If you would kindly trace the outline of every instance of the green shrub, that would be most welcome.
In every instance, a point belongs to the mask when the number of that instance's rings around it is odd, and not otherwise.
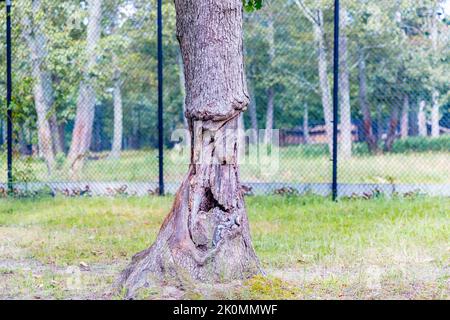
[[[412,137],[405,139],[394,141],[392,153],[422,152],[428,152],[432,151],[437,152],[450,152],[450,135],[445,135],[437,138],[423,137]]]
[[[437,138],[425,137],[410,137],[406,139],[398,139],[394,142],[393,147],[391,153],[401,153],[434,152],[450,152],[450,135],[445,135]],[[353,155],[369,155],[370,153],[367,144],[364,142],[353,143]],[[380,142],[380,150],[384,147]]]

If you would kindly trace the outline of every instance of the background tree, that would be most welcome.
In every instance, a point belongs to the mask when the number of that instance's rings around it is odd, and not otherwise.
[[[77,102],[77,108],[70,150],[68,156],[68,160],[72,171],[76,176],[82,168],[86,157],[90,147],[92,136],[92,129],[94,121],[96,99],[95,88],[95,76],[93,72],[97,62],[97,48],[101,33],[102,0],[87,0],[89,14],[87,30],[87,40],[85,57],[86,61],[85,68],[83,71],[83,76],[79,88],[79,94]]]

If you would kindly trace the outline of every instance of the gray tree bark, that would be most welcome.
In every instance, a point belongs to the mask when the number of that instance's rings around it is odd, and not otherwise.
[[[377,104],[376,113],[377,132],[377,137],[378,141],[381,141],[383,137],[384,130],[383,121],[383,105],[379,103]]]
[[[64,149],[64,139],[63,134],[65,133],[61,130],[62,126],[61,124],[58,124],[56,113],[54,110],[50,116],[49,121],[52,134],[53,142],[54,153],[57,154],[62,154],[65,152]]]
[[[119,159],[122,150],[123,132],[123,114],[122,91],[122,87],[121,72],[118,65],[118,58],[114,53],[113,58],[113,64],[115,69],[113,83],[114,81],[113,96],[113,107],[114,111],[113,130],[113,137],[111,153],[110,152],[109,158],[114,159]]]
[[[332,103],[330,87],[328,76],[328,68],[327,55],[325,43],[325,37],[323,21],[323,15],[322,10],[316,10],[316,23],[313,24],[314,33],[314,37],[317,47],[318,67],[319,81],[321,94],[321,98],[324,117],[326,131],[330,154],[332,154],[333,149],[332,138],[333,134],[332,115]]]
[[[250,142],[254,144],[258,143],[258,131],[257,112],[256,97],[254,93],[254,89],[251,83],[250,82],[249,89],[250,98],[249,109],[252,133],[251,131],[251,140]]]
[[[400,109],[399,105],[399,101],[395,101],[392,107],[390,116],[389,121],[388,130],[386,138],[384,150],[388,152],[392,151],[393,144],[396,138],[397,134],[397,130],[399,119],[399,113]]]
[[[310,144],[309,124],[309,114],[308,105],[306,102],[304,105],[303,128],[304,138],[305,145],[306,144]]]
[[[267,105],[265,133],[264,144],[270,144],[272,136],[272,132],[274,119],[274,101],[275,91],[272,82],[267,89]],[[270,12],[269,14],[267,34],[267,40],[269,47],[269,62],[270,68],[272,72],[275,55],[275,31],[273,18]]]
[[[47,41],[45,35],[41,29],[40,23],[36,21],[34,14],[42,10],[40,0],[33,0],[31,3],[31,12],[22,15],[23,34],[31,54],[31,61],[32,73],[34,82],[33,87],[34,100],[37,117],[38,145],[40,154],[45,160],[49,175],[54,167],[55,162],[52,133],[49,118],[51,116],[49,113],[53,103],[53,91],[51,81],[51,77],[48,71],[46,71],[44,66],[47,53],[45,46]]]
[[[425,100],[421,100],[419,103],[419,108],[417,116],[417,122],[418,126],[419,136],[426,137],[427,135],[426,113],[425,108],[426,108],[426,104]]]
[[[85,57],[86,57],[86,64],[84,68],[77,101],[75,124],[72,136],[72,141],[68,157],[68,161],[70,165],[72,175],[78,175],[84,164],[84,162],[90,147],[92,138],[92,133],[95,111],[96,96],[94,88],[94,79],[92,72],[96,64],[96,50],[100,39],[101,31],[102,0],[88,0],[89,19],[87,29],[87,41]]]
[[[182,94],[182,107],[184,126],[187,131],[189,128],[187,117],[185,116],[186,110],[185,95],[186,97],[185,90],[185,79],[183,61],[180,51],[177,54],[178,65],[179,67],[179,74],[180,90]]]
[[[440,133],[439,118],[439,112],[440,106],[438,101],[439,93],[437,89],[432,89],[432,96],[431,119],[431,137],[439,137]],[[434,7],[432,12],[432,16],[430,18],[430,23],[431,35],[433,54],[437,55],[439,37],[438,28],[438,21],[436,17],[436,12],[438,8]]]
[[[405,92],[403,99],[403,104],[401,113],[400,124],[400,135],[401,139],[405,139],[408,137],[409,133],[409,95]]]
[[[316,44],[317,50],[318,71],[321,96],[326,132],[330,155],[333,153],[333,145],[332,141],[333,135],[333,126],[332,121],[333,117],[332,110],[332,101],[329,81],[328,76],[328,68],[327,55],[325,41],[325,35],[323,13],[321,9],[316,9],[310,10],[305,4],[303,0],[294,0],[297,5],[304,15],[311,23],[313,27],[314,40]]]
[[[340,133],[340,156],[344,158],[352,157],[352,129],[351,116],[350,93],[349,73],[348,62],[348,41],[346,33],[347,25],[347,10],[343,7],[340,8],[340,24],[341,34],[339,38],[340,64],[340,74],[339,93],[341,102],[340,109],[341,124]]]
[[[371,153],[378,153],[378,140],[373,131],[372,119],[370,107],[367,95],[366,67],[364,54],[364,50],[361,49],[359,53],[358,62],[359,89],[359,102],[363,119],[363,125],[366,142]]]
[[[253,249],[250,237],[248,221],[241,188],[237,160],[237,137],[238,119],[249,103],[243,62],[242,27],[242,0],[175,0],[177,23],[177,35],[182,53],[186,82],[186,115],[189,119],[191,138],[191,163],[186,177],[176,195],[172,210],[165,220],[154,244],[149,248],[134,256],[131,263],[122,274],[119,280],[119,288],[124,289],[128,298],[134,297],[138,290],[156,280],[171,279],[177,281],[225,282],[236,279],[245,279],[260,272],[259,262]]]
[[[438,99],[439,94],[437,90],[434,90],[432,94],[432,98],[431,119],[431,137],[435,138],[440,136],[440,123],[439,125],[440,120],[440,116],[439,111],[440,107]]]

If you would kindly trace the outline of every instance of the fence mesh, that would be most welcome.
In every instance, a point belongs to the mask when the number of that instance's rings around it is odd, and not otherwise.
[[[158,109],[156,0],[88,0],[84,1],[14,0],[13,5],[13,156],[14,185],[17,190],[47,190],[68,195],[89,194],[147,194],[158,192]],[[449,1],[429,0],[374,1],[344,0],[340,8],[338,163],[339,195],[370,194],[377,192],[422,192],[448,195],[450,191],[450,104],[447,72],[449,55]],[[330,193],[332,165],[333,59],[334,1],[290,0],[265,1],[262,10],[244,14],[244,42],[246,73],[251,102],[241,124],[247,135],[241,179],[249,193],[313,192],[325,195]],[[174,4],[169,1],[163,3],[164,93],[164,179],[168,193],[174,193],[188,168],[189,154],[185,142],[189,140],[185,133],[183,65],[175,33],[176,24]],[[6,189],[6,77],[0,79],[1,108],[0,119],[0,182]],[[0,73],[6,73],[5,13],[3,9],[0,14]]]

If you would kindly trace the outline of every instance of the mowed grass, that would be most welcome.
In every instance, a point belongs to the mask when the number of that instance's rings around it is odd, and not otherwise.
[[[182,290],[159,288],[142,293],[141,298],[167,298],[174,297],[188,299],[216,298],[235,299],[277,298],[286,299],[354,299],[375,298],[428,299],[448,299],[450,295],[450,199],[425,197],[361,200],[343,200],[337,203],[316,196],[294,197],[269,196],[246,198],[254,246],[266,272],[267,277],[256,277],[241,284],[208,287],[203,286]],[[62,198],[30,200],[0,200],[0,298],[102,299],[133,254],[147,247],[154,241],[161,223],[171,207],[173,197],[123,198]]]
[[[355,156],[349,159],[339,159],[339,180],[343,183],[383,183],[433,184],[450,183],[450,152],[424,152],[422,153],[388,154],[375,156],[367,155]],[[18,158],[14,160],[14,175],[18,182],[79,181],[87,181],[154,182],[158,180],[158,159],[156,150],[147,150],[143,151],[125,151],[119,160],[108,159],[108,153],[94,154],[92,158],[88,160],[81,174],[75,177],[71,176],[64,159],[60,159],[58,168],[48,175],[45,163],[41,160],[33,158]],[[269,156],[258,159],[249,157],[244,158],[241,167],[241,176],[243,182],[279,182],[314,183],[329,183],[331,178],[331,164],[330,157],[323,153],[323,146],[313,146],[303,146],[289,147],[277,149],[273,156]],[[186,153],[181,154],[179,150],[172,149],[165,152],[165,160],[164,169],[166,182],[180,182],[187,170],[188,164],[188,157]],[[6,181],[6,174],[5,161],[0,161],[0,181]]]

